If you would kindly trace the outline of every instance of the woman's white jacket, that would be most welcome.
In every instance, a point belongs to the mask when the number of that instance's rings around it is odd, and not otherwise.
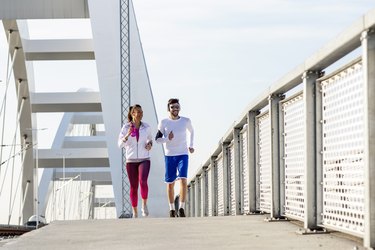
[[[122,127],[118,139],[118,146],[121,148],[125,148],[126,154],[126,159],[128,160],[143,159],[151,158],[150,157],[149,151],[145,148],[147,143],[151,142],[152,144],[152,135],[150,126],[146,123],[142,121],[139,130],[139,139],[137,142],[136,136],[132,137],[133,136],[129,136],[127,141],[125,143],[123,140],[124,136],[128,133],[131,123],[129,122]]]

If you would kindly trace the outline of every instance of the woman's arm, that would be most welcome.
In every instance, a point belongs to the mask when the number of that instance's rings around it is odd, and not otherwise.
[[[126,146],[131,132],[130,130],[130,126],[126,126],[128,125],[126,123],[122,128],[119,135],[118,140],[118,146],[121,148]]]

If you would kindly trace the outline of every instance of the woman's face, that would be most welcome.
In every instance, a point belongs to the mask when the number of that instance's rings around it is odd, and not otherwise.
[[[139,108],[137,107],[133,109],[132,114],[133,120],[141,120],[143,117],[143,112],[142,108]]]

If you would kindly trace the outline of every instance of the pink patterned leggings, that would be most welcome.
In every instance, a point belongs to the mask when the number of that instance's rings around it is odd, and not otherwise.
[[[130,184],[130,198],[132,206],[133,207],[137,207],[138,203],[138,182],[140,185],[140,190],[142,199],[147,199],[148,197],[148,185],[147,181],[150,169],[150,160],[144,160],[146,161],[138,162],[134,162],[126,163],[126,168]]]

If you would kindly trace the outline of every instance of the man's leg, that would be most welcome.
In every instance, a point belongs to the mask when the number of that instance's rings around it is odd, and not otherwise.
[[[168,199],[170,204],[173,203],[174,203],[174,182],[172,183],[167,183],[167,191]]]
[[[176,217],[174,202],[174,182],[172,183],[167,183],[167,194],[169,203],[170,213],[170,217]]]
[[[183,178],[184,179],[180,179],[180,202],[184,202],[186,201],[187,185],[187,179]]]
[[[183,178],[181,179],[180,180],[180,186],[179,209],[178,213],[179,217],[185,217],[185,205],[187,190],[187,179]]]
[[[174,188],[176,177],[177,168],[176,161],[176,157],[174,156],[165,156],[165,181],[167,184],[167,195],[169,203],[170,213],[169,211],[170,217],[176,217],[176,214],[174,202]]]
[[[178,167],[180,183],[179,203],[179,209],[178,213],[179,217],[185,217],[185,205],[187,190],[187,184],[188,164],[188,155],[181,155],[179,158],[179,162]]]

